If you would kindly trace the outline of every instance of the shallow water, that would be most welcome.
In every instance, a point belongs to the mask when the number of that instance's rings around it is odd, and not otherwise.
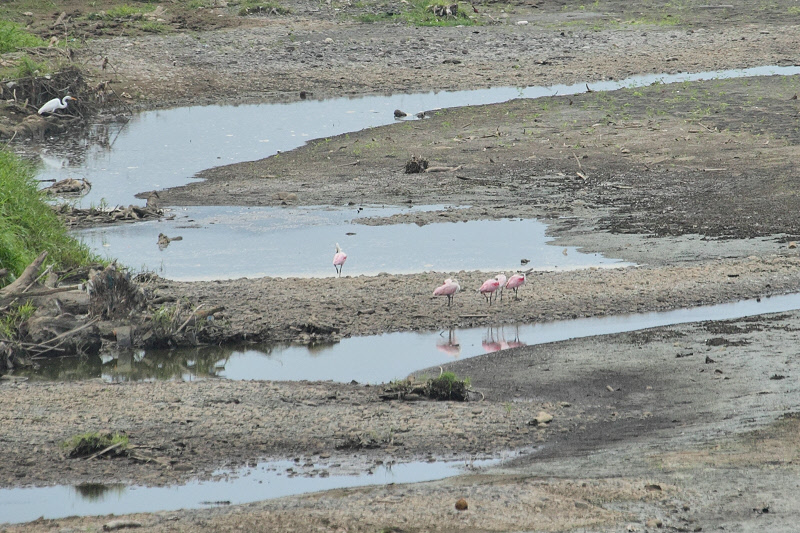
[[[237,207],[192,207],[176,209],[176,219],[95,228],[74,232],[97,254],[114,258],[133,268],[154,271],[164,278],[186,281],[268,276],[279,277],[336,276],[332,261],[335,243],[339,242],[348,255],[343,271],[344,275],[373,275],[383,272],[398,274],[428,271],[458,271],[462,270],[511,271],[518,269],[522,258],[531,259],[526,268],[555,270],[630,264],[596,254],[583,254],[573,247],[556,247],[546,245],[553,239],[545,236],[546,225],[535,220],[510,219],[431,224],[420,226],[409,224],[374,226],[354,224],[351,219],[369,216],[388,216],[405,210],[394,208],[354,208],[348,209]],[[157,243],[159,233],[183,238],[161,249]],[[443,209],[445,206],[425,206],[411,210]]]
[[[585,92],[587,83],[583,82],[571,85],[537,86],[525,88],[492,88],[479,90],[331,99],[323,101],[305,100],[293,103],[227,106],[198,106],[138,113],[125,126],[97,125],[92,128],[90,138],[83,141],[78,149],[71,143],[55,139],[41,154],[43,164],[38,179],[87,178],[93,185],[92,191],[77,202],[81,206],[98,205],[103,200],[111,206],[144,202],[133,198],[136,193],[184,185],[198,172],[212,167],[262,158],[295,148],[312,139],[331,136],[395,122],[393,111],[398,108],[410,113],[439,108],[497,103],[517,98],[534,98]],[[768,75],[791,75],[800,73],[800,67],[762,66],[756,68],[674,74],[654,74],[588,84],[595,91],[608,91],[628,87],[662,83]]]
[[[233,347],[127,353],[118,359],[67,359],[44,361],[38,371],[19,374],[38,379],[83,379],[101,377],[107,381],[221,378],[239,380],[330,380],[341,382],[381,383],[404,377],[417,370],[504,349],[527,345],[533,345],[589,336],[610,334],[696,321],[736,319],[746,316],[795,310],[800,309],[800,293],[768,298],[670,311],[581,319],[526,325],[456,329],[430,333],[406,332],[347,338],[338,343],[308,347],[292,345]]]
[[[418,462],[374,466],[369,473],[350,471],[337,465],[317,464],[308,467],[289,461],[273,461],[227,473],[221,471],[216,474],[222,478],[212,481],[194,481],[178,486],[156,487],[92,484],[85,485],[0,489],[0,523],[19,523],[32,521],[39,517],[50,518],[112,514],[121,514],[207,507],[217,505],[233,505],[337,488],[431,481],[453,476],[463,472],[468,468],[477,468],[495,464],[497,460],[478,460],[480,461]]]

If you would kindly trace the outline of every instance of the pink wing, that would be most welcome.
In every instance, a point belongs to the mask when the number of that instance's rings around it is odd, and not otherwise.
[[[478,291],[482,293],[493,292],[497,290],[499,286],[499,281],[496,279],[490,279],[485,281],[482,285]]]
[[[510,278],[506,284],[506,288],[512,289],[521,286],[525,281],[525,277],[521,275],[517,274]]]
[[[343,252],[339,252],[334,255],[333,260],[333,264],[337,266],[342,265],[344,264],[347,258],[347,254]]]
[[[458,285],[452,282],[448,283],[445,283],[434,290],[434,296],[449,295],[455,294],[458,289]]]

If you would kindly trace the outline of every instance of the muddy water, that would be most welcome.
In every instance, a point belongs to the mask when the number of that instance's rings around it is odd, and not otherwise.
[[[199,171],[212,167],[262,158],[298,147],[310,139],[321,138],[391,123],[395,120],[393,112],[397,108],[411,113],[439,108],[497,103],[516,98],[529,98],[585,92],[587,84],[582,82],[571,85],[539,86],[524,88],[494,88],[479,90],[335,99],[322,101],[303,100],[295,103],[227,106],[200,106],[139,113],[123,126],[99,124],[92,128],[90,138],[76,144],[72,141],[53,141],[45,148],[39,148],[43,164],[38,179],[87,178],[93,185],[91,192],[78,202],[81,206],[97,205],[104,201],[111,206],[142,202],[134,198],[135,193],[183,185]],[[593,91],[608,91],[627,87],[705,79],[800,74],[800,67],[765,66],[746,69],[677,74],[656,74],[632,77],[617,81],[589,82]]]
[[[581,319],[540,324],[460,329],[429,333],[405,332],[343,339],[340,343],[312,346],[286,345],[212,348],[126,353],[117,358],[63,359],[44,361],[38,370],[26,373],[33,379],[84,379],[101,377],[107,381],[174,379],[188,380],[218,378],[241,380],[324,380],[380,383],[404,377],[417,370],[487,353],[519,346],[541,344],[589,336],[610,334],[668,325],[708,320],[725,320],[760,314],[800,310],[800,293],[768,298],[665,312]]]
[[[352,223],[353,218],[389,216],[402,211],[396,208],[352,208],[344,209],[308,208],[193,207],[175,209],[176,219],[80,230],[77,234],[98,255],[114,258],[131,267],[154,271],[164,278],[187,281],[269,276],[276,277],[320,277],[337,275],[331,261],[338,242],[349,256],[343,270],[344,275],[373,275],[383,272],[398,274],[431,271],[456,271],[463,270],[512,271],[519,268],[521,259],[530,259],[525,268],[556,270],[628,264],[596,254],[583,254],[573,248],[547,246],[546,225],[535,220],[514,219],[433,224],[420,227],[414,224],[369,226]],[[157,245],[159,233],[183,239],[165,247]],[[411,210],[442,210],[445,206],[425,206]]]
[[[185,508],[197,508],[218,505],[233,505],[298,494],[348,487],[430,481],[457,475],[467,470],[497,464],[497,460],[467,460],[461,461],[418,462],[395,464],[381,464],[372,466],[365,472],[335,464],[303,464],[290,461],[272,461],[230,472],[218,472],[214,481],[197,481],[178,486],[156,487],[92,484],[64,486],[0,489],[0,523],[23,523],[40,517],[51,518],[74,516],[152,512]]]

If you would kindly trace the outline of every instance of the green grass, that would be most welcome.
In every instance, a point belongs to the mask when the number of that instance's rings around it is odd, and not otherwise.
[[[87,457],[103,450],[113,445],[119,444],[117,451],[123,450],[129,445],[129,439],[127,435],[116,433],[87,432],[87,433],[76,435],[66,441],[62,442],[61,447],[70,457]]]
[[[45,46],[46,44],[44,41],[37,37],[24,31],[20,25],[6,20],[0,20],[0,54],[17,51],[23,48]]]
[[[169,27],[161,22],[153,21],[147,21],[142,23],[140,27],[142,31],[153,33],[165,33],[169,31]]]
[[[360,22],[369,23],[392,21],[400,21],[417,26],[471,26],[477,24],[475,20],[469,17],[464,7],[460,4],[456,16],[445,16],[437,17],[433,12],[431,8],[434,6],[442,6],[449,5],[449,2],[438,2],[432,3],[427,0],[412,0],[409,4],[407,10],[398,14],[390,14],[382,13],[376,14],[368,13],[360,14],[354,18]]]
[[[19,336],[19,326],[26,321],[32,316],[36,309],[29,300],[23,304],[13,306],[8,310],[4,314],[0,319],[0,338],[9,339],[17,339]]]
[[[86,247],[68,234],[65,227],[45,201],[44,196],[37,188],[33,167],[7,151],[0,150],[0,267],[7,268],[17,277],[42,251],[48,251],[48,262],[59,268],[66,268],[86,264],[96,260]]]
[[[12,78],[21,78],[41,76],[50,73],[52,70],[47,62],[37,62],[27,56],[22,56],[17,66],[3,71],[4,75],[6,72]]]

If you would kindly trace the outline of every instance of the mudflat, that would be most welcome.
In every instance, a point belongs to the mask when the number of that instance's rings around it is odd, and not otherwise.
[[[116,88],[130,107],[149,109],[173,105],[289,101],[380,93],[586,83],[585,93],[430,112],[425,118],[324,139],[260,161],[209,169],[189,186],[158,192],[164,205],[280,205],[289,198],[298,205],[449,203],[467,208],[362,221],[369,224],[444,223],[497,218],[537,218],[548,222],[556,245],[569,245],[636,263],[636,267],[533,273],[517,299],[489,307],[473,290],[462,291],[451,308],[430,294],[445,277],[456,277],[465,289],[477,289],[488,273],[466,272],[308,279],[288,278],[186,283],[157,280],[156,291],[163,298],[225,308],[223,341],[309,341],[388,332],[554,320],[672,309],[794,292],[798,284],[798,135],[798,76],[766,76],[594,91],[593,82],[649,74],[797,64],[797,8],[788,1],[762,5],[736,1],[725,5],[605,2],[583,5],[563,2],[459,5],[481,24],[422,28],[387,15],[407,10],[405,3],[285,3],[288,12],[239,16],[224,6],[192,11],[167,5],[164,35],[100,27],[77,53],[85,63],[107,56]],[[800,315],[792,312],[726,321],[710,321],[507,350],[452,363],[443,368],[470,379],[482,402],[383,401],[379,385],[289,382],[50,383],[3,381],[1,487],[91,482],[160,485],[211,477],[219,467],[232,468],[265,459],[295,459],[364,472],[379,462],[519,455],[499,466],[436,482],[340,490],[241,505],[126,516],[147,530],[496,531],[627,531],[792,530],[796,520],[797,391],[795,351]],[[129,455],[110,459],[66,459],[59,444],[79,432],[124,431],[132,441]],[[79,517],[8,526],[8,531],[99,530],[109,517]],[[436,172],[404,173],[411,156],[427,159]],[[464,497],[468,510],[454,508]]]

